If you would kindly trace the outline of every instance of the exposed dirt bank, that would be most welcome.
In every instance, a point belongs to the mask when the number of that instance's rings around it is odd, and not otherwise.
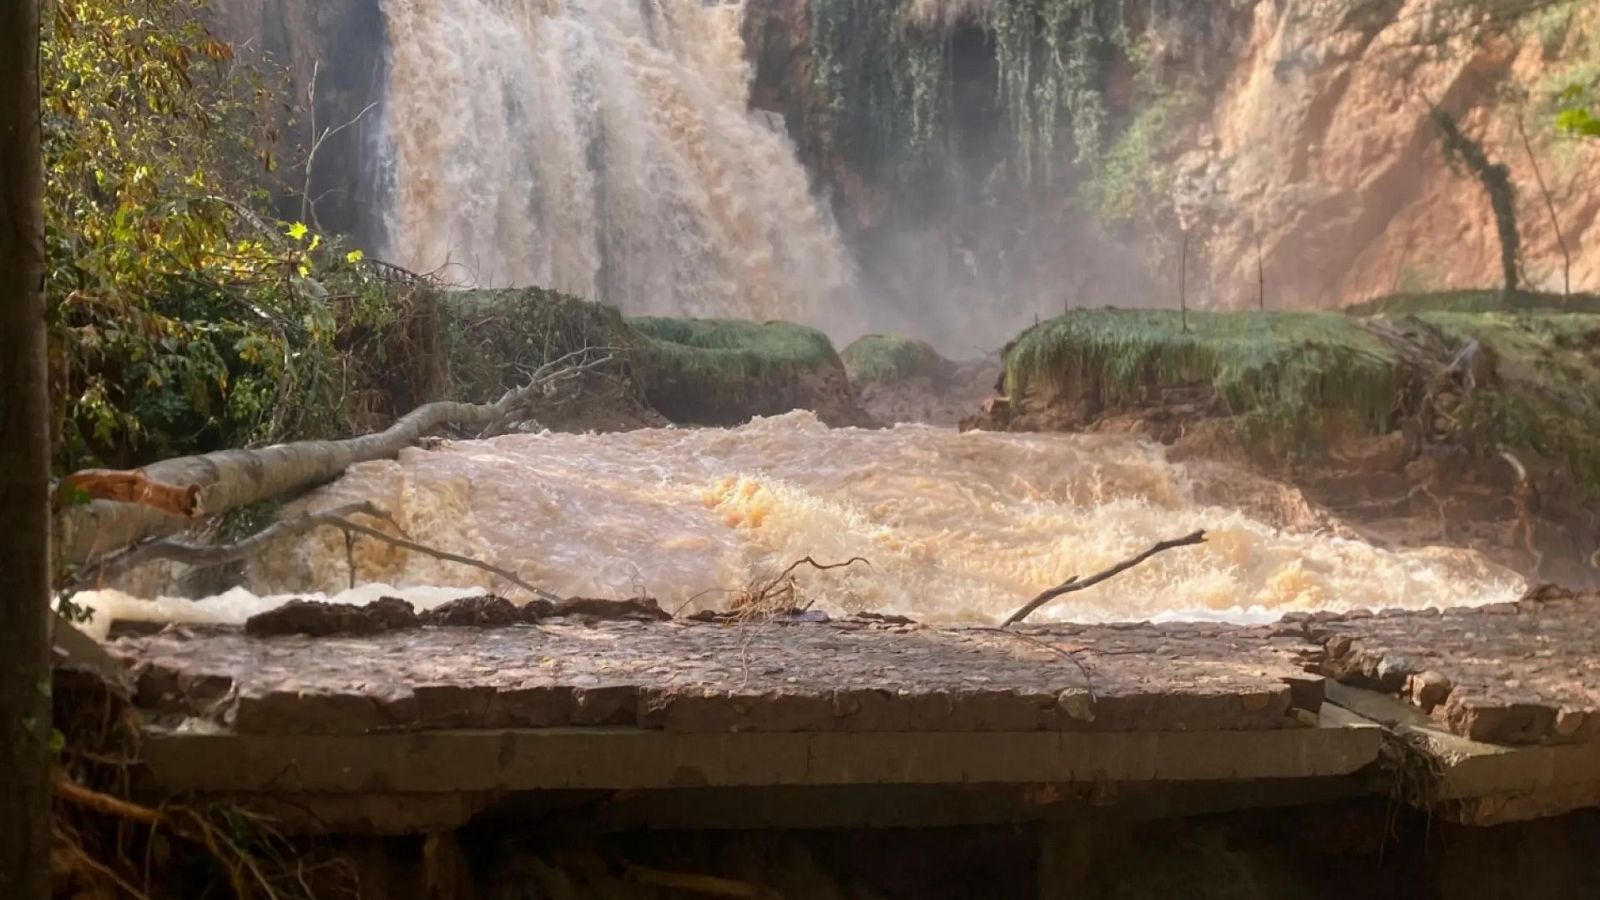
[[[1244,463],[1268,478],[1285,480],[1311,502],[1370,540],[1392,546],[1446,545],[1470,547],[1531,577],[1588,585],[1600,578],[1593,555],[1600,538],[1596,499],[1593,386],[1600,383],[1600,316],[1528,308],[1472,313],[1454,297],[1431,302],[1414,299],[1367,317],[1307,314],[1191,314],[1186,325],[1176,313],[1074,312],[1028,331],[1008,348],[1001,394],[962,424],[969,429],[1134,432],[1168,445],[1176,457]]]
[[[987,397],[1001,369],[997,358],[956,362],[946,359],[929,344],[893,335],[874,334],[862,337],[844,349],[840,355],[860,404],[869,417],[883,424],[914,423],[954,427]]]

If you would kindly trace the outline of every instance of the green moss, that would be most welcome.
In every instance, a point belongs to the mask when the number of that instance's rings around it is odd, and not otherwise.
[[[1401,411],[1421,411],[1423,391],[1472,340],[1492,352],[1497,379],[1475,387],[1457,414],[1452,438],[1476,454],[1492,456],[1502,447],[1541,458],[1566,471],[1589,502],[1600,502],[1600,299],[1466,292],[1388,297],[1363,305],[1369,316],[1310,312],[1190,313],[1187,332],[1177,311],[1077,310],[1028,330],[1008,348],[1005,359],[1008,392],[1014,397],[1041,386],[1076,392],[1090,386],[1107,407],[1138,405],[1153,387],[1208,386],[1249,446],[1284,454],[1312,450],[1323,426],[1335,422],[1376,434],[1395,428]]]
[[[1143,211],[1148,210],[1151,196],[1163,196],[1171,191],[1172,169],[1163,159],[1173,135],[1191,106],[1192,96],[1176,91],[1155,90],[1137,111],[1084,181],[1081,190],[1089,207],[1104,224],[1113,225],[1132,221]]]
[[[734,420],[757,410],[775,412],[793,408],[788,402],[803,393],[801,387],[808,379],[844,369],[828,337],[816,329],[784,322],[759,323],[741,320],[644,317],[626,320],[645,340],[638,353],[638,367],[651,403],[674,420],[721,424],[726,410]]]
[[[1176,310],[1076,310],[1026,331],[1006,353],[1007,386],[1013,397],[1038,381],[1065,387],[1084,379],[1098,384],[1101,398],[1108,406],[1135,401],[1150,386],[1210,385],[1227,411],[1282,449],[1285,436],[1302,444],[1331,413],[1346,414],[1367,431],[1381,432],[1391,428],[1391,412],[1403,378],[1398,353],[1349,318],[1336,313],[1298,312],[1189,313],[1189,331],[1185,331]]]
[[[1475,340],[1494,353],[1499,384],[1476,390],[1459,414],[1465,430],[1484,448],[1504,447],[1531,452],[1564,466],[1577,486],[1592,500],[1600,500],[1600,314],[1527,311],[1480,313],[1454,312],[1425,312],[1403,318],[1402,322],[1431,329],[1454,351]]]
[[[874,334],[865,336],[850,344],[840,355],[852,383],[863,384],[902,381],[912,378],[939,379],[948,363],[931,345],[924,342],[894,335]]]
[[[1457,290],[1432,292],[1403,292],[1347,307],[1344,311],[1348,314],[1359,316],[1386,314],[1391,315],[1440,311],[1469,313],[1517,311],[1554,311],[1600,313],[1600,294],[1577,294],[1569,295],[1523,291],[1508,295],[1498,290]]]

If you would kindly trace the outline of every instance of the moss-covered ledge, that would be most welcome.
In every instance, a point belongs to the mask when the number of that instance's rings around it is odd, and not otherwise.
[[[710,425],[734,425],[756,416],[779,414],[796,409],[810,409],[830,425],[862,424],[863,417],[852,399],[845,368],[827,336],[815,329],[786,322],[758,323],[744,320],[643,317],[626,320],[645,339],[637,355],[639,374],[647,397],[656,408],[675,422]]]
[[[616,308],[553,291],[533,288],[442,292],[437,296],[436,351],[425,364],[433,370],[426,378],[442,396],[482,402],[524,382],[529,372],[561,356],[590,347],[617,357],[608,382],[591,385],[585,400],[637,401],[678,424],[733,425],[761,416],[808,408],[832,425],[862,424],[864,418],[854,404],[843,364],[826,335],[814,329],[784,322],[649,317],[625,318]]]

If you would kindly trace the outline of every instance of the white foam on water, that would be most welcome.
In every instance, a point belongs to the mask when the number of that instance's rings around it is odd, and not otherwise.
[[[1158,446],[1120,436],[968,433],[915,425],[882,430],[830,429],[801,411],[730,429],[658,429],[606,435],[515,435],[404,452],[398,460],[364,464],[285,510],[286,514],[368,500],[389,512],[410,540],[486,561],[561,596],[654,596],[668,609],[722,608],[738,589],[773,577],[803,556],[830,564],[861,556],[871,564],[829,571],[796,570],[801,600],[834,613],[872,610],[943,623],[993,623],[1068,575],[1094,573],[1163,540],[1205,528],[1209,542],[1168,552],[1093,589],[1063,597],[1035,615],[1041,621],[1195,620],[1267,621],[1289,611],[1446,607],[1508,601],[1524,589],[1524,579],[1471,551],[1450,548],[1388,549],[1322,532],[1287,529],[1242,510],[1196,502],[1197,479],[1227,478],[1229,469],[1176,464]],[[343,536],[327,529],[278,544],[248,567],[246,586],[263,595],[337,594],[351,578]],[[400,592],[448,587],[467,592],[495,591],[523,601],[528,595],[490,573],[361,538],[353,550],[358,582],[381,582]]]
[[[73,601],[91,613],[90,618],[79,626],[84,632],[104,640],[112,621],[196,624],[241,624],[252,615],[274,609],[292,599],[363,605],[383,597],[399,597],[410,602],[419,610],[430,609],[459,598],[477,595],[483,592],[463,588],[409,587],[403,589],[380,583],[369,583],[332,594],[318,592],[285,594],[258,594],[240,587],[221,594],[199,599],[174,597],[140,598],[115,590],[89,591],[76,595]]]

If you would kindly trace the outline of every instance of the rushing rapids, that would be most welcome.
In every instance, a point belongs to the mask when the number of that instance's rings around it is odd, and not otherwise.
[[[408,537],[432,547],[486,560],[558,594],[609,597],[653,595],[669,610],[724,607],[737,589],[773,576],[802,556],[830,563],[863,556],[871,566],[798,574],[802,600],[832,612],[867,609],[941,622],[995,622],[1065,576],[1095,572],[1156,542],[1204,527],[1209,543],[1168,553],[1099,587],[1061,599],[1037,617],[1083,621],[1179,618],[1264,619],[1292,610],[1470,605],[1512,599],[1524,585],[1518,577],[1465,550],[1388,550],[1324,532],[1284,529],[1239,510],[1196,501],[1206,479],[1228,476],[1171,462],[1160,447],[1117,436],[995,434],[903,425],[889,430],[828,429],[802,411],[727,430],[649,430],[607,435],[515,435],[406,452],[399,460],[361,465],[285,512],[371,500],[392,514]],[[423,604],[490,589],[521,598],[517,589],[483,572],[362,538],[353,546],[357,580],[368,598],[395,584]],[[264,593],[339,591],[350,579],[343,536],[327,530],[281,545],[251,566],[247,586]],[[239,593],[166,611],[131,603],[115,615],[233,619],[277,602]]]
[[[418,270],[444,269],[448,280],[488,286],[544,286],[611,303],[630,313],[785,318],[842,333],[856,329],[851,263],[785,134],[747,107],[749,75],[739,31],[740,4],[677,0],[381,0],[389,41],[382,144],[391,186],[385,218],[391,259]]]

